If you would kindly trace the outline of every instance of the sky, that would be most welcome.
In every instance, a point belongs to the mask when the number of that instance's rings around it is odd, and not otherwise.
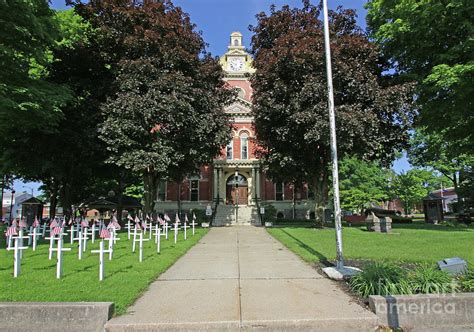
[[[191,21],[197,25],[196,29],[202,32],[203,37],[208,45],[207,50],[215,56],[220,56],[226,52],[230,33],[234,31],[240,31],[244,37],[244,46],[250,47],[250,33],[248,26],[256,24],[255,14],[264,11],[268,13],[270,6],[274,3],[277,8],[287,4],[293,7],[301,7],[301,0],[192,0],[174,0],[173,3],[181,8],[190,15]],[[329,8],[334,9],[339,6],[355,9],[358,15],[358,23],[364,30],[366,26],[365,19],[366,12],[364,5],[366,1],[362,0],[337,0],[339,1],[328,0],[328,4]],[[15,190],[30,192],[33,186],[36,195],[38,183],[23,183],[18,181],[15,185]],[[409,170],[410,166],[405,156],[394,163],[394,170],[398,172]],[[55,9],[66,9],[65,0],[52,0],[52,7]],[[312,4],[317,4],[319,1],[312,0]],[[27,186],[31,188],[23,188]]]

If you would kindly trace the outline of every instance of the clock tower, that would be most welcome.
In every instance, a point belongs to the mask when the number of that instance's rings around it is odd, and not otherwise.
[[[247,74],[255,72],[251,65],[252,61],[251,56],[246,52],[242,42],[242,34],[239,32],[232,32],[229,41],[228,50],[220,59],[221,64],[224,70],[226,71],[227,77],[243,77]]]

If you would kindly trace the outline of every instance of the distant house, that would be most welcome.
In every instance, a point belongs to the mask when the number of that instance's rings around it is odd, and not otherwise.
[[[445,188],[437,190],[434,191],[429,194],[432,195],[442,198],[442,204],[443,212],[445,213],[449,212],[453,212],[452,203],[456,203],[458,201],[458,197],[453,186],[449,188]]]
[[[26,192],[16,193],[14,196],[10,193],[4,193],[2,202],[2,206],[3,218],[10,220],[10,208],[12,208],[11,216],[13,220],[14,219],[20,217],[21,213],[22,206],[22,202],[23,202],[33,197],[32,195]]]

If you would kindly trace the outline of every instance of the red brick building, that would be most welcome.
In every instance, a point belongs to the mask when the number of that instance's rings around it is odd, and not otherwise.
[[[242,42],[242,34],[234,31],[230,36],[228,51],[220,58],[220,62],[226,73],[226,81],[230,87],[238,89],[238,99],[231,105],[225,108],[225,112],[230,116],[233,126],[232,139],[215,159],[212,165],[202,167],[200,175],[190,177],[180,184],[169,182],[160,184],[157,206],[159,211],[168,210],[175,210],[178,197],[178,191],[184,209],[191,208],[204,208],[213,201],[218,200],[222,204],[232,205],[237,203],[242,206],[254,206],[257,199],[271,203],[283,214],[287,217],[293,212],[293,194],[300,214],[309,214],[306,202],[308,198],[308,193],[306,189],[295,193],[290,185],[283,183],[274,183],[266,179],[260,168],[260,164],[255,154],[256,146],[256,135],[251,114],[252,98],[252,88],[249,81],[250,74],[254,72],[251,56],[246,52]],[[238,174],[238,189],[235,185],[236,174]]]

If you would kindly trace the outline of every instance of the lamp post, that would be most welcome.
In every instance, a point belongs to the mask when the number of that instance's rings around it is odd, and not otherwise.
[[[235,181],[236,199],[235,207],[236,215],[236,223],[238,223],[238,210],[239,198],[238,181],[238,177],[239,173],[238,172],[238,168],[236,168],[235,173]]]
[[[327,4],[327,0],[323,0],[324,24],[325,54],[328,91],[328,101],[330,130],[330,139],[332,163],[333,192],[334,198],[334,212],[336,236],[336,265],[337,269],[342,269],[344,265],[342,243],[342,231],[341,214],[339,194],[338,163],[337,150],[336,127],[335,120],[334,99],[333,92],[332,71],[331,58],[329,34],[328,11]]]
[[[15,190],[12,190],[11,193],[10,211],[10,216],[9,225],[11,225],[12,219],[13,204],[14,198]]]

